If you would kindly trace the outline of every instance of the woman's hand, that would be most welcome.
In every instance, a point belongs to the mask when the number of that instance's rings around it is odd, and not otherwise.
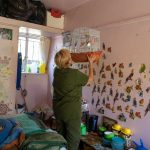
[[[89,63],[93,63],[96,59],[96,56],[91,54],[92,55],[87,55],[87,56]]]
[[[93,71],[93,63],[96,59],[96,56],[91,54],[89,55],[87,55],[87,56],[89,63],[89,78],[87,84],[88,85],[89,85],[93,82],[94,78]]]

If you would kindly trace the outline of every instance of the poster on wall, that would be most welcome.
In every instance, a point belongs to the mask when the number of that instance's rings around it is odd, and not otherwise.
[[[13,33],[12,29],[2,28],[0,28],[0,39],[11,40],[12,40]]]
[[[10,41],[2,41],[0,40],[1,47],[0,48],[0,115],[4,115],[7,114],[14,112],[15,105],[14,100],[14,85],[15,87],[14,78],[14,74],[13,67],[14,69],[13,62],[13,43]]]

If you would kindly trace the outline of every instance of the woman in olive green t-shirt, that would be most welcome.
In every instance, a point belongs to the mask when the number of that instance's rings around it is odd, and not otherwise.
[[[68,147],[66,148],[69,150],[77,150],[78,148],[79,143],[80,139],[80,131],[81,111],[81,104],[82,90],[82,86],[89,84],[93,81],[93,62],[95,58],[95,56],[87,56],[89,61],[89,76],[88,76],[81,72],[76,69],[69,68],[72,63],[71,55],[70,55],[69,51],[65,49],[61,49],[60,51],[56,53],[55,58],[55,62],[57,66],[54,71],[54,76],[53,85],[54,89],[53,102],[53,106],[54,112],[57,122],[59,126],[59,133],[63,135],[67,142]]]

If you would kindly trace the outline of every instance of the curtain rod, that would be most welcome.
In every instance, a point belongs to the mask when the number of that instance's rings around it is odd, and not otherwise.
[[[98,29],[104,29],[116,27],[121,26],[132,24],[140,22],[149,21],[150,19],[150,14],[148,15],[146,15],[141,17],[137,17],[129,19],[124,20],[122,21],[118,21],[113,23],[102,25],[96,26],[93,28]]]

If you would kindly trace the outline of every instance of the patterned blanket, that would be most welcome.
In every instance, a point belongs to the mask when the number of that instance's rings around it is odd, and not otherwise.
[[[22,113],[24,114],[18,114],[11,117],[12,121],[14,119],[17,125],[19,125],[20,132],[19,133],[23,133],[25,136],[25,141],[24,139],[22,135],[23,134],[18,134],[21,135],[17,137],[18,142],[20,138],[20,142],[18,144],[18,150],[59,150],[62,148],[66,149],[66,141],[61,135],[56,132],[52,130],[47,128],[41,121],[29,115]],[[10,116],[6,118],[9,120]],[[12,150],[12,148],[9,149]],[[1,141],[1,136],[0,139]]]

